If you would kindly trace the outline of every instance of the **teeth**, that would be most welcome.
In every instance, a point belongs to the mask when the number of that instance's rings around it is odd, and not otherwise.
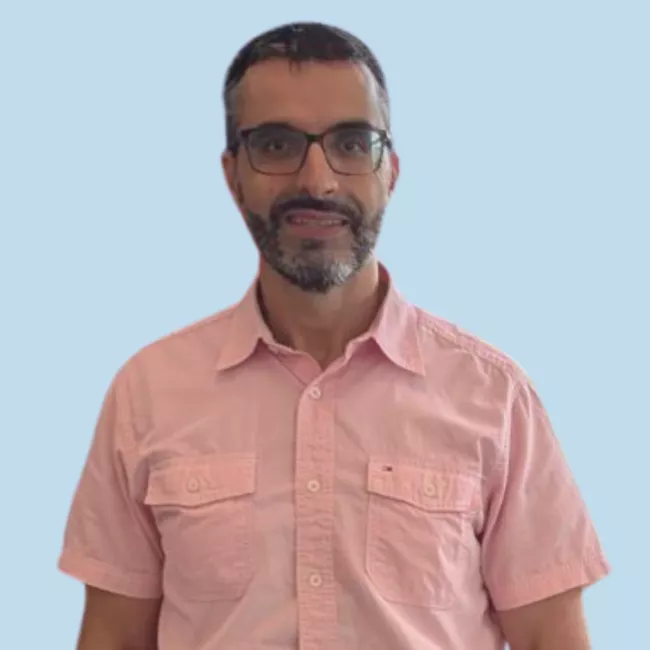
[[[298,225],[306,225],[327,226],[343,225],[343,220],[333,219],[334,220],[318,219],[313,219],[291,218],[291,222]]]

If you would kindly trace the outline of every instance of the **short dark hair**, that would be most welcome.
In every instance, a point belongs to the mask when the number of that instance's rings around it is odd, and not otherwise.
[[[366,65],[378,83],[382,108],[387,127],[389,123],[389,104],[387,87],[384,74],[378,61],[368,46],[357,37],[340,28],[317,22],[295,22],[280,26],[259,35],[247,43],[235,56],[226,73],[223,90],[223,97],[226,119],[226,145],[229,150],[235,151],[237,143],[237,109],[236,94],[238,86],[247,70],[257,63],[271,59],[284,59],[295,65],[310,61],[334,62],[345,61]]]

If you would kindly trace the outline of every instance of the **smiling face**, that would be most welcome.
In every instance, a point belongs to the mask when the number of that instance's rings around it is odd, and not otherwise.
[[[247,71],[238,90],[237,115],[242,141],[235,154],[228,152],[223,155],[223,165],[228,184],[262,257],[262,262],[303,290],[324,293],[347,282],[372,256],[381,227],[382,217],[398,175],[398,158],[384,143],[383,130],[387,128],[379,88],[372,75],[365,67],[349,62],[306,62],[297,67],[282,59],[273,59],[256,64]],[[307,142],[305,134],[322,134],[321,145]]]

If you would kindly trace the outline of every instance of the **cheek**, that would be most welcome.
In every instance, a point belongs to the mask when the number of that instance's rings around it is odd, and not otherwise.
[[[241,175],[239,180],[236,185],[236,196],[240,206],[261,214],[266,213],[272,204],[282,191],[282,187],[278,187],[279,184],[275,178],[256,174],[254,175]]]
[[[371,213],[384,206],[388,199],[389,193],[390,179],[384,174],[377,173],[376,175],[367,177],[355,187],[350,189],[351,193],[360,199],[367,211]]]

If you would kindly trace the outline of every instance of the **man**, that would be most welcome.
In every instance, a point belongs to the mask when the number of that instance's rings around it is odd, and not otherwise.
[[[227,149],[223,156],[224,176],[260,253],[259,274],[241,303],[143,348],[119,370],[108,392],[69,518],[59,568],[88,585],[78,650],[498,650],[508,642],[513,650],[583,650],[589,647],[580,591],[610,572],[599,542],[538,395],[520,369],[504,355],[456,327],[405,302],[374,255],[383,215],[399,175],[399,161],[391,140],[388,100],[383,72],[368,48],[352,35],[329,26],[303,23],[277,28],[246,45],[233,62],[226,77]]]

